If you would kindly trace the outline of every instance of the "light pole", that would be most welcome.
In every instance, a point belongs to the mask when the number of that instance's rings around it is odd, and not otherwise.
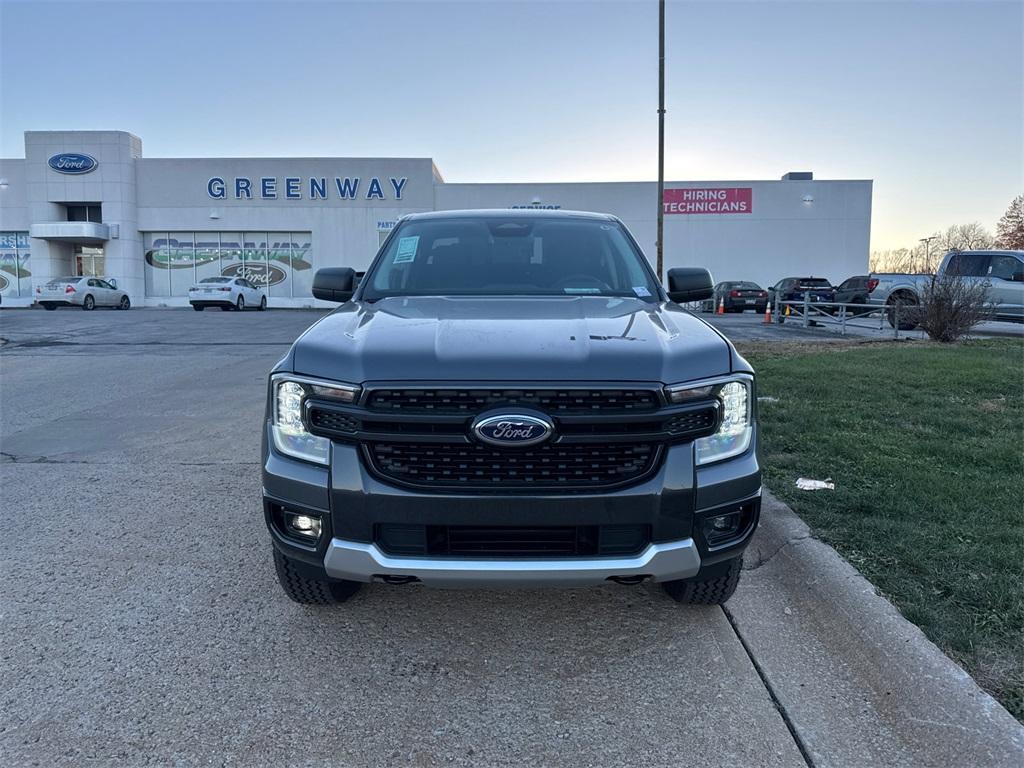
[[[665,113],[664,96],[664,90],[665,78],[664,74],[665,56],[665,0],[659,0],[659,103],[658,114],[659,126],[658,149],[657,226],[656,243],[656,269],[659,282],[663,281],[663,241],[664,207],[663,199],[664,189],[664,117]]]
[[[929,270],[930,260],[930,242],[935,239],[938,239],[938,236],[929,236],[931,237],[920,238],[919,241],[925,244],[925,253],[924,266],[925,270]]]

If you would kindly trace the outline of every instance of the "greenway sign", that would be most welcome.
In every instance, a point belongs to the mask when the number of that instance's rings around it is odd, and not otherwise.
[[[206,190],[210,198],[220,200],[231,198],[238,200],[266,199],[301,200],[325,200],[330,199],[353,200],[357,199],[374,200],[401,200],[407,181],[407,177],[372,177],[365,179],[358,177],[297,177],[293,176],[279,177],[273,176],[257,177],[239,176],[228,178],[215,176],[208,179]]]

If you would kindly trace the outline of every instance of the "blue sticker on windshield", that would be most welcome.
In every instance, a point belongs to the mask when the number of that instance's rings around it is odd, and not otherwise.
[[[393,259],[393,263],[397,264],[413,262],[415,258],[418,246],[419,236],[400,237],[397,250]]]
[[[638,297],[650,297],[651,295],[649,291],[646,287],[642,286],[634,286],[633,289],[634,294]]]

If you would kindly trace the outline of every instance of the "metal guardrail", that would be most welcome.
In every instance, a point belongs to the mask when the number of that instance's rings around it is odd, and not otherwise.
[[[899,338],[901,304],[897,302],[891,305],[872,305],[853,303],[810,301],[809,294],[805,293],[802,301],[790,301],[778,302],[772,311],[772,321],[778,325],[790,319],[801,323],[804,328],[817,324],[839,326],[841,335],[845,336],[848,327],[882,331],[887,323],[892,325],[893,338]],[[877,322],[864,323],[859,321],[877,318]]]

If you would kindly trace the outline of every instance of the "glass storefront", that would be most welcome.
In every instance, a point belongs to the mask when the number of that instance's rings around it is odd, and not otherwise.
[[[145,288],[147,297],[185,297],[191,285],[206,277],[222,275],[240,276],[267,290],[269,297],[311,298],[313,273],[311,233],[248,232],[143,232],[145,259]]]
[[[28,232],[0,232],[0,295],[15,297],[32,297],[32,290],[29,237]]]

